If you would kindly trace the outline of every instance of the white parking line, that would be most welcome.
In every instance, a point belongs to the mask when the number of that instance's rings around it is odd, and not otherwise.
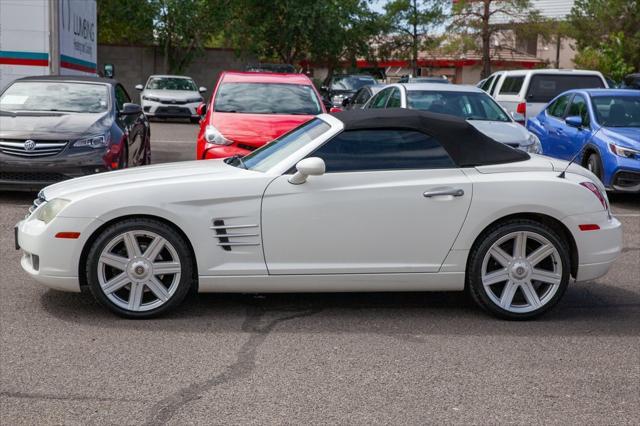
[[[616,217],[640,217],[640,214],[636,213],[621,214],[611,213]]]

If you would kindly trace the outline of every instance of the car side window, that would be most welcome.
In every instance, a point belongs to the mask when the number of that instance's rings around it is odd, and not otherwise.
[[[586,101],[583,96],[579,95],[575,95],[572,101],[568,111],[567,116],[579,116],[582,118],[582,122],[583,126],[588,126],[590,123],[588,109]]]
[[[389,89],[385,89],[378,93],[372,100],[370,104],[370,108],[384,108],[391,92],[391,90]]]
[[[117,85],[115,88],[115,93],[116,103],[118,111],[122,111],[124,103],[130,103],[131,101],[128,95],[124,89],[121,85]]]
[[[432,169],[455,168],[455,164],[446,151],[436,139],[421,132],[397,129],[373,129],[369,130],[357,130],[345,131],[336,136],[312,153],[308,157],[321,157],[325,162],[327,172],[355,172],[381,170]]]
[[[481,87],[482,90],[487,91],[490,87],[492,83],[496,77],[494,74],[487,79]]]
[[[501,76],[499,73],[494,79],[488,91],[488,93],[492,96],[494,96],[497,88],[498,83],[501,77]]]
[[[392,92],[386,105],[387,108],[400,108],[401,106],[401,96],[400,91],[398,88],[394,88]]]
[[[515,95],[519,93],[522,87],[524,80],[524,76],[509,76],[504,78],[505,79],[499,91],[500,94],[508,94]]]
[[[550,105],[547,109],[547,113],[552,116],[558,118],[562,118],[566,110],[571,95],[567,94],[560,97]]]

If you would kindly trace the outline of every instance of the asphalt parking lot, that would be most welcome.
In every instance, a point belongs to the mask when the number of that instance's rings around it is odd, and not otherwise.
[[[173,314],[157,320],[135,321],[119,319],[97,305],[89,294],[69,294],[45,289],[21,272],[18,252],[13,249],[13,225],[23,216],[35,195],[0,193],[0,424],[44,424],[321,424],[515,423],[522,424],[637,424],[640,414],[640,197],[612,197],[613,210],[625,226],[624,252],[607,276],[594,282],[571,286],[561,303],[541,320],[521,323],[499,321],[484,314],[461,293],[440,293],[231,295],[209,294],[191,298]],[[197,125],[183,123],[152,123],[153,163],[194,158]]]

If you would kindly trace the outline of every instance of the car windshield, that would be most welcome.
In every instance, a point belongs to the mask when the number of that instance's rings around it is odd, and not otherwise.
[[[242,162],[237,162],[233,165],[241,165],[248,169],[264,172],[272,167],[310,142],[330,129],[329,124],[319,118],[315,118],[307,122],[242,158]]]
[[[331,90],[339,90],[356,91],[362,87],[367,85],[371,85],[376,84],[375,78],[368,76],[338,76],[333,78],[331,85]]]
[[[146,87],[146,89],[153,90],[167,90],[190,91],[197,91],[196,86],[192,79],[184,78],[177,78],[157,77],[153,77],[148,80]]]
[[[98,113],[107,111],[109,103],[108,86],[103,84],[82,83],[57,81],[37,82],[23,82],[16,82],[7,88],[0,97],[0,108],[4,111],[42,111],[88,113]]]
[[[507,122],[511,121],[507,114],[502,110],[490,96],[484,93],[465,92],[443,91],[409,90],[407,95],[408,107],[414,109],[457,116],[465,119],[472,120],[494,121]]]
[[[318,98],[312,87],[307,85],[271,83],[223,83],[218,89],[214,103],[216,112],[264,114],[316,115],[322,112]]]
[[[640,127],[640,94],[629,96],[594,96],[592,100],[597,120],[602,125],[608,127]]]

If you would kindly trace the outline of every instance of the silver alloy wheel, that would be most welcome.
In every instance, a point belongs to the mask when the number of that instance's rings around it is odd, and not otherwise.
[[[486,253],[483,260],[481,275],[484,290],[491,301],[504,310],[514,313],[527,313],[541,308],[551,300],[559,289],[562,278],[562,263],[560,255],[556,248],[548,239],[537,233],[529,231],[520,231],[507,234],[495,242]]]
[[[98,260],[98,281],[103,292],[107,298],[117,306],[130,311],[141,312],[157,308],[167,302],[177,290],[180,280],[182,267],[176,249],[164,238],[153,232],[141,230],[134,230],[119,235],[112,239],[103,249]]]

